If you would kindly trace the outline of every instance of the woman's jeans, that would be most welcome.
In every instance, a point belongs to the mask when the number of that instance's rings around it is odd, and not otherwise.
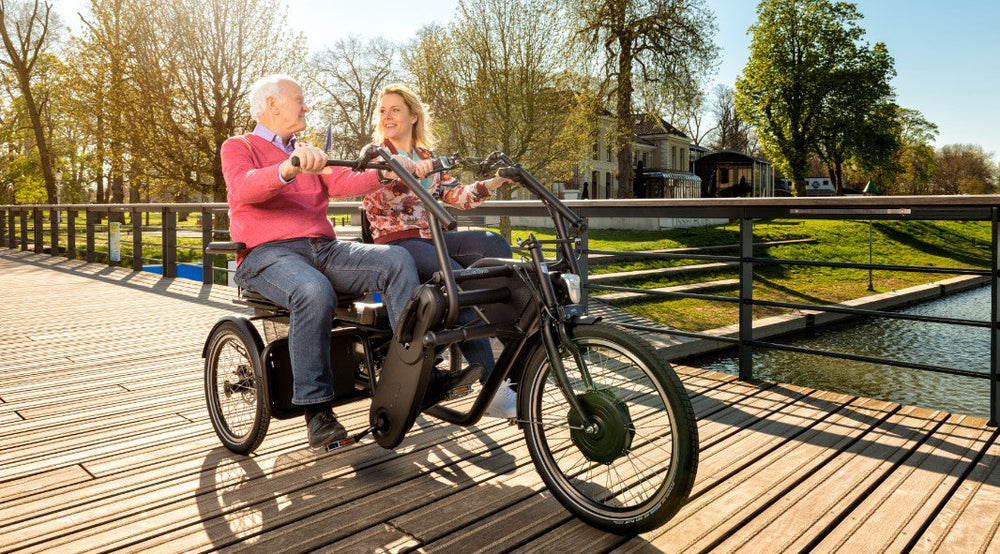
[[[334,397],[332,372],[330,360],[330,340],[338,293],[352,296],[380,290],[393,329],[415,288],[420,284],[412,256],[404,249],[386,245],[373,245],[322,238],[303,238],[266,243],[253,248],[240,264],[234,275],[234,280],[238,285],[254,291],[290,311],[288,342],[293,378],[293,404],[303,405],[330,402]]]
[[[511,248],[506,239],[495,233],[487,231],[463,231],[444,233],[453,269],[461,269],[484,257],[497,258],[510,258],[512,254]],[[407,250],[413,257],[421,281],[426,281],[440,268],[432,240],[419,238],[410,238],[395,241],[391,243]],[[463,355],[470,364],[480,364],[484,368],[480,382],[484,382],[496,365],[489,339],[470,339],[459,344]],[[462,309],[457,318],[457,323],[464,325],[476,322],[478,318],[472,309]]]

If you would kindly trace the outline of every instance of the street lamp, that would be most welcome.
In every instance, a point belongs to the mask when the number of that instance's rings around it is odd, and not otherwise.
[[[872,269],[871,267],[872,261],[872,220],[869,220],[868,239],[869,252],[868,255],[868,262],[869,266],[868,273],[868,292],[874,292]],[[862,191],[865,196],[878,195],[878,190],[873,180],[870,179]]]

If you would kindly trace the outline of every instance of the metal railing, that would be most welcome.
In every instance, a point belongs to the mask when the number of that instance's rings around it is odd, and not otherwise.
[[[738,349],[739,379],[753,380],[753,349],[769,348],[989,380],[991,426],[1000,421],[1000,337],[998,319],[1000,219],[1000,196],[937,196],[933,197],[852,197],[567,201],[568,205],[584,217],[624,219],[671,218],[737,221],[739,226],[738,255],[719,255],[688,252],[666,253],[630,253],[587,250],[586,236],[582,242],[588,256],[598,254],[633,255],[648,258],[699,260],[728,263],[738,267],[738,297],[687,292],[670,292],[588,283],[587,289],[625,291],[669,298],[686,298],[738,304],[738,337],[727,337],[645,325],[625,325],[647,332],[731,343]],[[47,249],[51,255],[121,264],[140,271],[147,262],[161,262],[164,277],[176,277],[178,266],[200,264],[203,283],[225,282],[226,270],[213,255],[204,253],[204,246],[212,240],[227,239],[226,227],[214,224],[227,216],[226,204],[198,204],[72,205],[0,206],[0,246],[41,252]],[[754,255],[753,222],[764,219],[980,221],[991,223],[990,266],[986,268],[934,267],[781,259]],[[958,368],[838,352],[811,350],[753,338],[753,307],[767,307],[930,322],[990,329],[990,361],[988,373]],[[767,266],[798,266],[981,276],[988,280],[991,292],[990,320],[986,321],[922,316],[844,306],[770,301],[753,298],[754,269]],[[547,215],[540,203],[529,201],[492,201],[476,209],[476,215],[521,218],[541,217]],[[111,230],[116,222],[130,239],[131,252],[122,252],[121,260],[114,259]],[[331,202],[328,214],[341,220],[359,214],[357,202]],[[77,233],[82,230],[86,238],[85,248],[79,249]],[[142,255],[144,247],[160,251],[160,257]],[[140,225],[143,218],[160,220],[156,225]],[[182,215],[197,214],[196,223],[184,221]],[[81,230],[79,215],[84,214]]]

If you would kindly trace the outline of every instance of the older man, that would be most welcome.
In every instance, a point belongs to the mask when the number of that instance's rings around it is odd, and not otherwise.
[[[349,295],[379,290],[394,327],[414,288],[419,284],[416,268],[410,255],[403,248],[339,241],[326,214],[330,197],[358,197],[383,186],[379,180],[396,177],[325,166],[327,155],[318,148],[295,141],[295,134],[305,129],[307,108],[300,86],[289,76],[271,75],[253,84],[250,96],[251,116],[258,122],[253,133],[230,138],[222,145],[221,158],[230,210],[232,240],[246,243],[247,250],[239,257],[234,281],[290,310],[289,350],[294,382],[292,403],[304,406],[310,447],[321,448],[348,436],[344,427],[335,418],[331,406],[334,394],[330,355],[330,334],[338,292]],[[410,160],[399,158],[411,172],[417,168]],[[298,167],[290,163],[292,154],[300,160]]]

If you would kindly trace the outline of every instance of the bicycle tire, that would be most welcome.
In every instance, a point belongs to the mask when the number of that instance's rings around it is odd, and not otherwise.
[[[262,385],[261,376],[263,371],[259,339],[251,335],[247,329],[231,321],[223,321],[214,329],[207,346],[205,361],[205,384],[206,400],[212,426],[225,447],[236,454],[248,454],[257,448],[263,440],[268,430],[270,418]]]
[[[589,369],[595,387],[586,391],[574,358],[564,347],[559,350],[572,386],[585,410],[591,414],[587,422],[574,413],[552,373],[545,350],[541,345],[532,353],[519,387],[519,412],[528,448],[537,471],[555,497],[573,514],[595,527],[620,534],[640,533],[656,528],[673,516],[686,500],[692,488],[697,468],[698,442],[695,417],[687,394],[675,372],[646,342],[622,328],[602,323],[572,327],[570,334]]]

